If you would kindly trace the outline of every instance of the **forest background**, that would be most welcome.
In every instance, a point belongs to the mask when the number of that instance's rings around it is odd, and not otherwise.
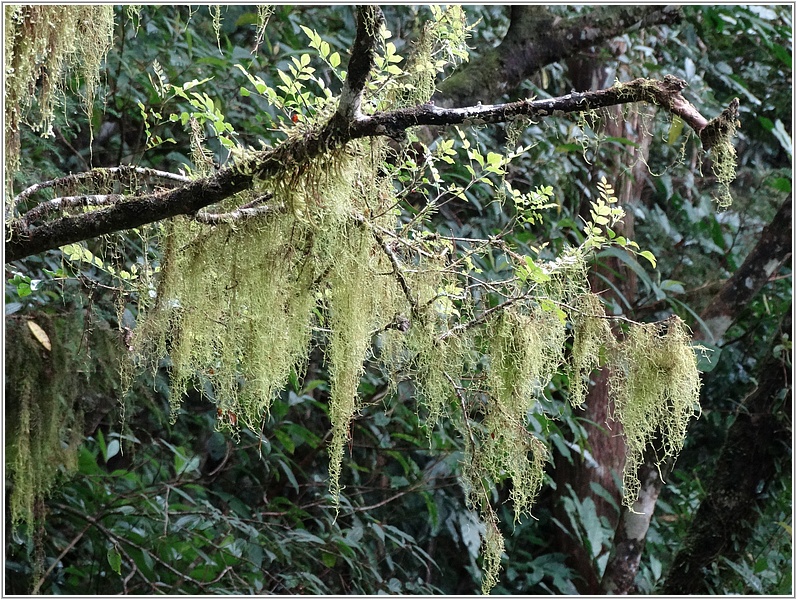
[[[792,17],[791,6],[575,7],[466,6],[468,61],[455,54],[435,71],[434,106],[455,107],[562,97],[640,78],[685,80],[684,96],[709,120],[739,97],[735,179],[730,184],[731,206],[720,207],[722,177],[687,124],[660,107],[643,103],[524,122],[519,131],[506,124],[465,123],[459,136],[444,127],[422,126],[400,156],[415,163],[416,181],[403,181],[402,218],[408,223],[421,213],[427,233],[460,240],[500,239],[521,254],[553,259],[585,241],[584,224],[598,201],[615,193],[626,214],[616,231],[656,258],[615,246],[600,247],[590,258],[589,282],[615,324],[663,321],[678,314],[707,352],[699,352],[701,417],[692,420],[676,463],[640,465],[641,493],[656,509],[630,538],[624,525],[634,519],[622,502],[626,447],[612,415],[608,370],[593,372],[584,408],[572,407],[570,374],[554,373],[528,417],[528,432],[546,445],[544,481],[529,516],[514,519],[514,482],[500,479],[488,493],[505,546],[493,594],[617,593],[792,593],[791,323]],[[136,593],[476,593],[484,583],[485,522],[461,484],[467,448],[460,429],[445,419],[430,427],[411,383],[392,388],[377,360],[369,360],[357,390],[361,402],[344,447],[337,504],[329,490],[330,378],[323,342],[313,347],[303,378],[294,373],[259,428],[236,428],[237,414],[216,404],[213,386],[189,385],[176,419],[169,357],[124,392],[124,360],[138,319],[139,294],[151,293],[144,273],[164,257],[153,230],[131,230],[6,261],[6,593],[93,594]],[[7,199],[37,183],[100,168],[132,165],[186,177],[214,173],[229,163],[233,146],[277,143],[288,128],[313,124],[307,98],[298,93],[276,107],[259,86],[274,90],[318,78],[338,95],[335,69],[357,55],[357,13],[353,7],[145,6],[138,11],[115,6],[109,48],[95,93],[86,95],[87,74],[74,68],[44,137],[29,114],[19,126],[19,165],[7,170]],[[392,4],[383,8],[388,35],[377,49],[386,79],[406,73],[428,23],[455,14]],[[513,267],[506,255],[470,252],[454,245],[485,281],[502,280]],[[537,204],[533,207],[496,199],[504,181]],[[7,225],[45,201],[30,194],[5,216]],[[430,155],[442,181],[460,183],[462,193],[441,193],[426,168]],[[489,157],[513,152],[506,139],[525,150],[509,163],[491,163]],[[476,153],[493,172],[475,174]],[[457,48],[453,40],[437,40],[441,48]]]

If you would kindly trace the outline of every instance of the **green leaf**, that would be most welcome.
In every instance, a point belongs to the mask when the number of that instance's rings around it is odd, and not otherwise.
[[[113,439],[108,442],[106,451],[105,456],[105,461],[106,463],[112,458],[118,454],[120,450],[120,443],[118,439]]]
[[[293,83],[293,81],[290,76],[283,71],[278,69],[277,73],[280,78],[286,86],[291,87]]]
[[[335,567],[337,560],[337,556],[327,551],[323,551],[321,556],[323,564],[329,568]]]
[[[694,342],[690,344],[696,356],[697,362],[697,370],[704,373],[712,372],[719,362],[719,357],[722,351],[720,347],[702,341],[699,343]]]
[[[524,274],[521,276],[524,280],[529,278],[536,283],[543,283],[551,280],[550,275],[545,272],[541,267],[534,262],[532,258],[528,256],[524,256],[525,264]]]
[[[656,260],[654,255],[650,251],[646,250],[639,252],[639,255],[642,256],[648,260],[651,264],[653,268],[656,268]]]
[[[110,547],[107,552],[107,559],[110,566],[113,571],[118,574],[121,574],[121,555],[116,546]]]
[[[277,430],[273,433],[288,454],[293,454],[295,450],[295,444],[293,440],[291,435],[281,430]]]

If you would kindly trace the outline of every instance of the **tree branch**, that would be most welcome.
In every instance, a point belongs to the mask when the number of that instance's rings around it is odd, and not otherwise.
[[[19,219],[6,224],[5,262],[102,235],[137,227],[179,215],[195,215],[200,209],[219,202],[251,187],[255,179],[263,179],[279,174],[287,165],[310,160],[359,138],[382,136],[400,137],[407,128],[425,125],[481,124],[505,122],[520,116],[535,118],[558,116],[615,105],[637,102],[653,103],[680,117],[700,134],[709,122],[680,94],[686,83],[669,75],[662,80],[638,79],[598,91],[573,93],[557,98],[541,100],[524,100],[500,105],[479,105],[462,108],[443,108],[428,104],[365,116],[346,122],[336,113],[325,126],[302,137],[289,139],[275,148],[251,152],[246,157],[210,176],[192,181],[181,187],[127,198],[107,208],[75,216],[65,216],[46,224],[35,225],[24,215]]]
[[[134,174],[175,181],[182,184],[188,183],[191,179],[186,176],[158,170],[128,165],[123,165],[118,167],[106,168],[99,168],[81,173],[72,174],[52,180],[37,183],[20,192],[12,201],[12,206],[17,207],[20,203],[42,190],[57,187],[69,187],[82,183],[87,180],[95,181],[109,175],[118,180],[126,175],[130,176]]]
[[[374,65],[375,52],[378,41],[379,30],[384,21],[384,17],[381,10],[378,6],[369,5],[357,7],[357,31],[352,50],[346,78],[341,94],[337,111],[337,116],[347,122],[356,121],[361,115],[360,106],[365,85]]]
[[[509,28],[501,44],[481,57],[473,60],[442,83],[435,99],[438,103],[473,104],[486,98],[496,98],[514,89],[525,79],[544,66],[571,56],[621,34],[654,25],[675,23],[682,17],[677,6],[608,6],[598,7],[585,14],[566,19],[555,16],[543,5],[517,5],[511,7]]]
[[[124,200],[126,196],[118,194],[95,194],[93,195],[66,196],[45,201],[37,205],[29,211],[25,213],[24,218],[26,222],[32,224],[50,214],[70,208],[101,206],[105,206],[112,205]]]
[[[271,206],[242,207],[232,211],[224,213],[209,213],[199,212],[193,217],[197,221],[209,225],[215,225],[227,223],[231,223],[245,219],[259,217],[266,215],[284,211],[286,206],[281,205]]]

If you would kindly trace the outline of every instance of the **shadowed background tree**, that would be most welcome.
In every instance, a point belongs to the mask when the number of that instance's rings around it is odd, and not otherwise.
[[[780,318],[790,310],[791,13],[784,7],[547,7],[385,8],[384,21],[372,8],[228,7],[64,10],[58,36],[29,36],[42,16],[28,6],[6,10],[6,56],[17,59],[6,93],[26,101],[7,103],[6,148],[24,148],[6,167],[6,196],[7,459],[13,526],[7,540],[7,592],[472,593],[481,588],[505,593],[790,591],[789,381],[775,365],[790,362],[790,342]],[[713,353],[688,352],[704,372],[701,420],[691,422],[683,454],[663,483],[656,475],[668,438],[656,439],[639,471],[638,515],[622,507],[623,481],[633,484],[616,399],[645,355],[681,331],[670,316],[678,315]],[[757,414],[777,429],[756,454],[762,476],[728,495],[740,439],[761,437]],[[718,213],[714,199],[727,200],[729,146],[722,140],[735,129],[736,109],[742,126],[734,139],[740,169],[731,207]],[[744,513],[748,527],[705,541],[717,505]],[[61,64],[75,65],[62,108],[50,114],[43,92],[61,85]],[[646,270],[630,240],[655,253],[659,268]],[[599,332],[604,344],[585,354],[584,331]],[[569,403],[582,382],[588,392],[583,408]],[[55,57],[30,71],[29,52]],[[645,338],[645,348],[620,359],[633,340]],[[583,383],[579,370],[609,364]],[[717,456],[724,467],[702,491]],[[759,384],[745,401],[738,393],[749,380]],[[112,40],[100,79],[92,75]],[[756,53],[737,56],[740,38]]]

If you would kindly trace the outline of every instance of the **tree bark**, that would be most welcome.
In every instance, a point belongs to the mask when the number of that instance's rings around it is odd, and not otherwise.
[[[763,229],[757,244],[741,266],[723,286],[706,309],[701,313],[701,318],[708,327],[714,339],[706,339],[707,342],[717,342],[735,320],[740,311],[780,267],[791,254],[792,232],[792,199],[790,195],[782,204],[772,222]],[[699,331],[696,336],[705,340],[704,333]]]

